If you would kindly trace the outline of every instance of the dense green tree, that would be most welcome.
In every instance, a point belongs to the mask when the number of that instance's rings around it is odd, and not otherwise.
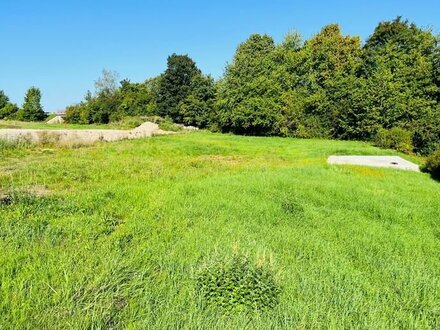
[[[95,81],[95,97],[90,98],[87,106],[89,122],[96,123],[107,123],[111,120],[113,116],[118,119],[117,113],[120,100],[117,93],[119,87],[118,80],[119,74],[114,71],[104,69],[100,78]]]
[[[117,111],[120,116],[154,115],[157,107],[156,103],[156,99],[158,84],[158,78],[153,78],[141,83],[132,83],[128,80],[121,81],[121,87],[118,92],[118,98],[121,100]]]
[[[346,127],[341,127],[337,117],[346,110],[347,105],[340,102],[356,92],[352,90],[346,90],[347,86],[351,89],[350,81],[353,82],[361,63],[360,37],[343,36],[337,23],[324,27],[321,31],[306,42],[300,52],[300,62],[296,70],[299,77],[299,84],[295,87],[302,89],[305,96],[304,105],[305,118],[308,118],[316,135],[330,137],[340,135],[344,136]]]
[[[281,112],[280,96],[282,92],[281,87],[274,75],[275,63],[275,45],[271,36],[255,34],[238,47],[232,63],[227,67],[224,79],[219,86],[219,96],[217,104],[219,111],[218,121],[223,129],[242,134],[261,135],[272,135],[281,134],[283,118]]]
[[[209,76],[200,75],[194,76],[192,83],[192,90],[186,98],[180,102],[178,106],[180,115],[184,124],[189,125],[193,125],[202,128],[210,126],[215,122],[214,105],[216,94],[214,79]]]
[[[2,89],[1,91],[0,89],[0,109],[1,109],[6,106],[9,102],[9,98]]]
[[[182,122],[183,119],[178,108],[179,103],[184,100],[191,92],[193,88],[193,81],[194,77],[198,76],[202,73],[197,67],[194,61],[188,55],[182,55],[172,54],[167,61],[167,68],[163,75],[160,77],[157,98],[157,111],[160,116],[169,117],[177,122]]]
[[[19,109],[17,105],[12,103],[7,103],[4,107],[0,108],[0,119],[17,119],[16,116]]]
[[[440,116],[438,105],[438,98],[439,88],[436,64],[438,53],[438,38],[429,30],[420,29],[415,25],[399,18],[388,22],[381,22],[367,41],[364,48],[364,61],[362,76],[369,81],[368,86],[380,86],[380,88],[365,88],[364,100],[370,104],[379,114],[377,121],[379,125],[385,128],[402,127],[412,132],[415,151],[425,153],[431,152],[440,138],[440,131],[438,131]],[[424,127],[431,127],[430,134],[426,134]]]
[[[22,108],[23,112],[23,120],[28,121],[39,121],[43,120],[47,117],[45,113],[41,104],[41,91],[35,87],[30,87],[27,92],[24,99],[24,103]]]
[[[436,97],[437,101],[437,103],[440,103],[440,36],[436,36],[437,41],[437,45],[435,49],[434,53],[432,57],[433,65],[433,71],[434,81],[436,85],[437,89]]]
[[[1,91],[0,89],[0,119],[12,119],[16,117],[17,112],[19,109],[17,105],[12,103],[10,103],[9,98],[2,89]]]
[[[100,78],[95,81],[95,92],[94,96],[89,90],[84,99],[84,101],[79,104],[67,107],[66,112],[66,121],[72,123],[82,123],[86,124],[97,123],[106,123],[120,118],[118,111],[121,101],[119,93],[118,78],[118,74],[114,71],[104,69]]]
[[[84,104],[79,104],[71,105],[66,107],[65,116],[64,120],[68,123],[84,124],[88,124],[88,121],[83,121],[82,119],[82,115],[85,107]]]

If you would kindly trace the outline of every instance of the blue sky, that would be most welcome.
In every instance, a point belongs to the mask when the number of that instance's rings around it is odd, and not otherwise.
[[[127,78],[133,81],[140,81],[159,74],[165,69],[167,56],[174,52],[190,55],[204,72],[218,77],[223,73],[226,63],[231,60],[237,45],[253,33],[266,33],[273,36],[278,43],[289,29],[298,30],[306,39],[318,32],[324,25],[335,22],[340,24],[345,34],[360,35],[364,41],[371,33],[379,21],[394,19],[398,14],[423,27],[432,27],[436,33],[440,32],[440,0],[351,0],[286,1],[282,0],[189,1],[95,0],[0,0],[0,38],[2,45],[0,53],[0,86],[15,103],[22,104],[24,94],[28,87],[34,85],[42,89],[44,110],[51,112],[80,101],[88,89],[93,91],[95,82],[103,68],[118,71],[121,79]]]

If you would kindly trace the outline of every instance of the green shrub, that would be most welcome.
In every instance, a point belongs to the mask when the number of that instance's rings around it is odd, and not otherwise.
[[[66,108],[66,115],[64,119],[65,119],[66,123],[75,124],[89,124],[87,106],[82,103],[76,105],[72,105]]]
[[[146,121],[152,122],[158,124],[162,122],[163,120],[164,122],[164,118],[163,118],[159,116],[148,116],[144,117],[145,121]]]
[[[423,168],[425,172],[427,172],[431,174],[433,178],[438,179],[440,179],[440,149],[438,149],[429,156],[426,161],[424,168]]]
[[[17,105],[15,104],[9,103],[4,106],[4,107],[0,109],[0,118],[10,119],[14,118],[16,114],[19,109]]]
[[[157,124],[159,124],[159,128],[165,131],[171,131],[176,132],[181,130],[183,128],[179,125],[174,123],[170,120],[168,119],[164,119]]]
[[[413,139],[414,151],[420,154],[425,156],[429,155],[436,150],[439,145],[440,139],[440,118],[432,120],[428,123],[418,123],[412,127],[413,132]]]
[[[241,311],[266,311],[272,309],[278,304],[280,289],[275,280],[271,270],[263,265],[256,265],[250,262],[248,258],[236,254],[232,259],[217,261],[210,265],[204,267],[197,275],[197,290],[209,306],[220,308],[219,309],[224,312]]]
[[[406,153],[412,153],[413,149],[412,142],[412,136],[411,132],[399,127],[395,127],[390,129],[379,129],[376,135],[375,142],[376,145],[382,148],[393,149]]]
[[[172,121],[169,117],[164,118],[160,116],[145,116],[147,117],[142,117],[144,120],[158,124],[158,125],[161,130],[168,131],[172,131],[176,132],[182,130],[182,125],[177,124]]]
[[[119,120],[113,123],[117,128],[122,129],[132,129],[137,127],[144,123],[146,121],[144,117],[136,116],[127,116],[123,117]]]

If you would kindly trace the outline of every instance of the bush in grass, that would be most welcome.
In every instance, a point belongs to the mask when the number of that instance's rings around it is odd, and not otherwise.
[[[141,125],[146,121],[144,117],[138,116],[125,116],[120,119],[114,123],[119,129],[132,129],[137,127]]]
[[[266,311],[272,309],[278,304],[280,289],[275,280],[273,274],[270,269],[262,265],[256,265],[251,262],[246,257],[235,255],[232,259],[219,261],[205,267],[197,274],[197,289],[209,306],[220,308],[223,312],[242,311]]]
[[[179,125],[172,122],[171,120],[165,119],[165,120],[159,123],[159,128],[162,130],[167,131],[171,131],[176,132],[182,130],[182,127]]]
[[[440,149],[438,149],[430,155],[427,159],[424,167],[424,171],[430,173],[434,179],[440,179]]]
[[[380,147],[390,149],[394,149],[406,153],[410,153],[413,151],[412,140],[412,136],[411,132],[399,127],[395,127],[390,129],[379,129],[376,135],[375,144]]]
[[[172,121],[169,117],[164,118],[159,116],[145,116],[147,117],[142,117],[147,121],[152,122],[158,125],[161,130],[168,131],[172,131],[176,132],[182,130],[182,125],[177,124]]]

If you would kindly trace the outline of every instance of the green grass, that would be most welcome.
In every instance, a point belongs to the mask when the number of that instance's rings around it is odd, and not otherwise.
[[[390,154],[364,143],[337,141],[244,137],[196,132],[196,133],[99,144],[78,149],[24,149],[16,153],[0,153],[0,186],[3,192],[13,191],[12,197],[0,207],[0,329],[91,329],[118,328],[141,329],[326,329],[330,328],[393,329],[439,329],[440,322],[440,185],[426,174],[389,169],[326,165],[326,157],[332,154]],[[270,311],[223,315],[221,311],[209,308],[197,292],[195,279],[202,266],[212,260],[227,259],[238,253],[271,270],[280,289],[279,303]],[[42,196],[34,193],[36,187],[44,187],[51,194]]]

